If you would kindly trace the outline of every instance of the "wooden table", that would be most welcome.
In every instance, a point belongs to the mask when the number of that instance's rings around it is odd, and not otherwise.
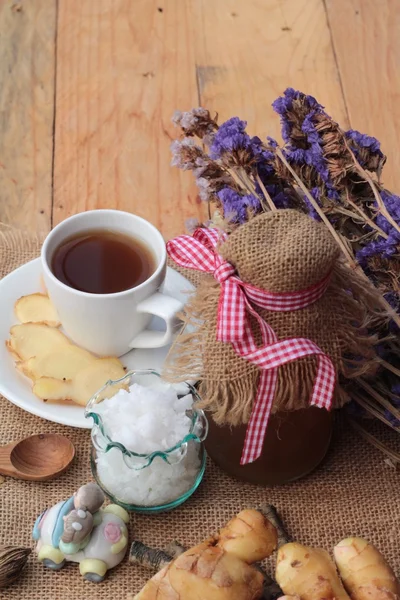
[[[132,211],[152,221],[168,238],[183,231],[186,218],[200,216],[205,207],[200,204],[191,174],[170,167],[169,144],[176,134],[170,118],[176,108],[187,110],[200,104],[220,114],[220,121],[236,114],[247,120],[251,134],[279,136],[279,121],[270,104],[289,85],[314,95],[345,128],[352,127],[378,137],[389,159],[383,175],[386,186],[400,191],[400,4],[397,0],[197,0],[0,0],[0,221],[25,229],[46,231],[67,216],[86,209],[112,207]]]

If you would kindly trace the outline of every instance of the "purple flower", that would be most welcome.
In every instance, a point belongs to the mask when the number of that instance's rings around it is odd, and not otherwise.
[[[392,227],[390,226],[390,232],[387,239],[383,238],[371,241],[357,252],[356,257],[363,268],[368,268],[368,259],[377,256],[383,259],[390,259],[399,254],[400,240],[400,233]],[[379,223],[381,226],[381,222],[379,219]]]
[[[318,103],[316,99],[312,96],[303,94],[302,92],[294,90],[293,88],[287,88],[284,92],[283,96],[278,98],[273,102],[272,106],[275,112],[279,114],[281,118],[282,136],[286,143],[290,142],[293,124],[288,118],[288,112],[293,112],[294,107],[292,102],[302,100],[304,103],[310,110],[323,112],[324,107]]]
[[[391,390],[392,394],[396,396],[399,396],[398,398],[393,398],[392,403],[396,408],[400,408],[400,386],[400,382],[397,382],[393,384]]]
[[[340,195],[331,179],[327,161],[324,155],[322,139],[316,127],[316,116],[322,114],[329,118],[324,111],[324,107],[318,103],[314,97],[302,93],[291,88],[286,88],[283,97],[278,98],[272,105],[274,109],[280,116],[282,131],[282,136],[286,143],[285,156],[290,163],[301,165],[305,163],[313,167],[325,184],[327,197],[336,201],[340,199]]]
[[[364,148],[368,148],[371,152],[375,153],[379,153],[383,158],[383,154],[380,149],[380,143],[377,139],[366,134],[363,134],[356,130],[351,129],[345,132],[345,137],[356,142],[357,145]]]
[[[303,165],[304,163],[309,164],[310,162],[310,154],[308,149],[306,150],[302,148],[291,148],[289,149],[284,149],[284,153],[287,160],[292,164]]]
[[[398,395],[400,396],[400,382],[395,382],[397,383],[394,383],[391,390],[393,394]]]
[[[222,124],[216,133],[210,148],[210,157],[215,160],[220,158],[227,152],[231,153],[243,149],[249,149],[251,146],[251,140],[245,129],[247,125],[247,122],[241,120],[237,117],[233,117]]]
[[[373,172],[379,172],[382,168],[386,160],[385,156],[381,150],[379,141],[375,138],[352,129],[344,133],[348,143],[356,158],[362,167]]]
[[[274,148],[278,147],[278,142],[273,138],[269,136],[267,136],[267,141],[270,147]]]
[[[306,205],[308,210],[308,214],[315,220],[317,221],[321,221],[321,218],[317,211],[312,204],[309,199],[305,196],[304,197],[304,201]],[[310,193],[315,200],[319,206],[321,206],[320,199],[320,189],[317,187],[315,187],[310,190]]]
[[[248,220],[248,209],[254,213],[260,212],[261,206],[259,198],[253,195],[241,195],[231,188],[226,187],[217,192],[217,195],[222,204],[225,218],[232,222],[242,224]]]
[[[276,208],[281,209],[292,208],[292,201],[290,197],[286,195],[283,191],[276,191],[277,186],[267,186],[267,190],[271,197]]]
[[[385,190],[381,191],[381,197],[384,203],[386,208],[392,217],[395,222],[400,225],[400,197]],[[391,224],[387,221],[386,217],[379,213],[376,218],[376,222],[383,231],[388,234],[395,233],[396,231]]]
[[[269,181],[275,174],[275,170],[273,166],[273,162],[275,158],[274,152],[265,147],[259,137],[255,136],[250,139],[250,143],[247,149],[251,153],[257,173],[260,177],[263,183],[267,186]],[[260,192],[262,196],[261,189]]]
[[[221,159],[234,167],[238,166],[242,167],[247,171],[259,176],[265,186],[269,181],[275,174],[273,163],[275,156],[274,152],[264,146],[262,140],[256,136],[250,138],[245,129],[248,124],[235,116],[221,125],[218,131],[215,135],[210,150],[210,157],[215,160]]]
[[[374,256],[380,255],[386,251],[386,240],[382,239],[374,240],[369,243],[360,249],[356,254],[356,258],[360,265],[364,268],[368,267],[368,259]]]
[[[384,417],[395,427],[400,427],[400,420],[388,410],[386,409],[384,412]]]

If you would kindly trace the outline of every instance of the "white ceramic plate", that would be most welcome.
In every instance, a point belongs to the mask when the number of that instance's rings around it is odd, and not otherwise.
[[[41,280],[41,264],[38,258],[18,268],[0,281],[0,393],[12,403],[33,414],[50,421],[78,428],[91,428],[93,420],[84,418],[84,407],[71,404],[58,404],[44,403],[31,392],[31,382],[15,368],[13,359],[6,348],[5,343],[9,336],[10,327],[18,322],[14,314],[14,305],[17,299],[24,295],[44,290]],[[129,369],[146,369],[151,368],[160,372],[170,346],[157,349],[137,349],[133,350],[121,358],[122,363]],[[169,267],[162,291],[186,304],[188,296],[187,292],[193,291],[194,287],[187,279]],[[150,325],[151,329],[160,330],[162,323],[159,319],[154,318]]]

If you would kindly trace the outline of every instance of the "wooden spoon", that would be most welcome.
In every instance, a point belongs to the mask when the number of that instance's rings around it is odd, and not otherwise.
[[[32,481],[44,481],[57,477],[67,470],[73,460],[75,453],[75,448],[68,438],[57,434],[37,434],[7,445],[0,447],[0,474],[20,479]]]

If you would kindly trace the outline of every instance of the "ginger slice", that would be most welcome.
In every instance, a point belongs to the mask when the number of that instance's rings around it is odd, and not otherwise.
[[[69,380],[76,376],[78,372],[88,366],[92,362],[98,358],[86,350],[72,344],[62,347],[46,354],[32,357],[25,361],[19,362],[15,366],[25,375],[34,381],[42,377],[49,377],[61,380]]]
[[[67,337],[57,328],[50,327],[44,323],[25,323],[16,325],[10,328],[10,339],[6,343],[8,350],[19,360],[25,361],[33,357],[38,358],[67,346],[71,344]]]
[[[35,322],[36,323],[44,323],[52,327],[56,327],[60,326],[60,321],[56,310],[50,299],[46,294],[38,293],[20,297],[16,302],[14,308],[15,315],[21,323]]]
[[[90,399],[107,381],[112,380],[119,379],[125,375],[125,371],[123,366],[117,358],[111,357],[97,359],[82,369],[72,378],[66,381],[48,377],[42,377],[37,380],[33,387],[33,393],[43,400],[55,402],[58,401],[72,401],[83,406],[85,406]],[[102,397],[109,397],[115,394],[118,389],[125,386],[122,384],[117,384],[105,390]]]

